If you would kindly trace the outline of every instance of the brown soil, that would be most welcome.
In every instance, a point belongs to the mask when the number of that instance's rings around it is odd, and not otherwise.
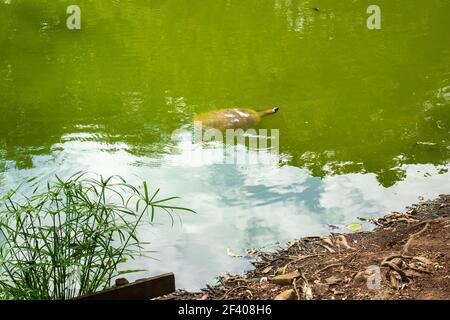
[[[266,299],[350,299],[354,300],[369,299],[450,299],[449,249],[450,245],[450,195],[441,195],[438,199],[421,203],[411,207],[404,213],[391,212],[382,218],[370,220],[378,226],[372,231],[345,234],[333,234],[328,237],[307,237],[292,242],[284,249],[274,253],[256,252],[257,259],[254,263],[255,269],[243,275],[232,276],[228,275],[219,278],[219,284],[213,287],[209,286],[198,293],[179,291],[169,298],[176,299]],[[377,288],[376,283],[378,271],[380,282]],[[376,288],[369,289],[373,283]]]

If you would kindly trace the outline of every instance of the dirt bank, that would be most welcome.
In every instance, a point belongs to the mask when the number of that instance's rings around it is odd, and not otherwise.
[[[392,212],[379,219],[370,220],[378,226],[373,231],[344,234],[333,234],[327,237],[307,237],[291,242],[286,248],[274,253],[258,252],[254,270],[242,275],[220,277],[218,286],[208,287],[197,293],[180,291],[168,298],[177,299],[354,299],[450,299],[449,249],[450,245],[450,195],[441,195],[438,199],[419,203],[406,209],[405,213]]]

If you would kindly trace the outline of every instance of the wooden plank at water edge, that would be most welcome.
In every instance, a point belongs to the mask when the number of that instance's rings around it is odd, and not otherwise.
[[[131,283],[120,286],[107,289],[94,294],[81,297],[75,300],[148,300],[175,292],[175,278],[173,273],[168,273],[158,276],[144,279]]]

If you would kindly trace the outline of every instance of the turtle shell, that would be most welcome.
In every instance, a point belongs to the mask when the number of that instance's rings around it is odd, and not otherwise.
[[[260,112],[250,109],[242,109],[235,108],[231,109],[225,109],[217,110],[200,114],[194,117],[194,122],[202,122],[202,127],[206,129],[213,128],[221,130],[225,129],[229,129],[246,128],[256,125],[260,122],[261,118]]]

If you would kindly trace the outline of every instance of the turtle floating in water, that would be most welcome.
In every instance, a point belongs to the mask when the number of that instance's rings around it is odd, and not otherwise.
[[[212,128],[222,130],[227,129],[231,129],[246,128],[257,125],[261,120],[265,116],[277,113],[280,109],[278,107],[274,107],[263,111],[258,111],[250,109],[243,109],[239,108],[225,109],[217,110],[200,114],[194,117],[194,122],[201,122],[203,128],[207,129]]]

